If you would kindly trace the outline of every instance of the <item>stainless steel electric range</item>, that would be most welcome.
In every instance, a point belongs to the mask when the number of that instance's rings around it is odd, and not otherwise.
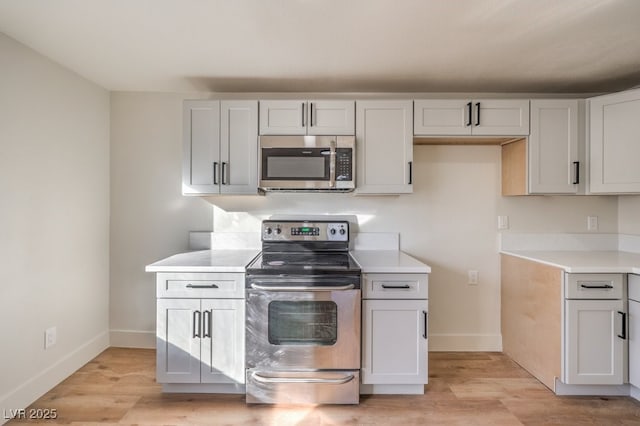
[[[359,400],[361,270],[349,254],[349,221],[277,221],[267,220],[262,223],[262,252],[246,269],[247,314],[246,331],[246,377],[247,403],[274,403],[357,404]]]

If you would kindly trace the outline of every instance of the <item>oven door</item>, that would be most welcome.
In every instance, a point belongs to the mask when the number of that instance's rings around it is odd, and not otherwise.
[[[313,290],[307,290],[302,286],[295,286],[296,290],[289,290],[281,284],[261,280],[260,284],[252,284],[257,288],[247,290],[246,355],[247,367],[271,371],[296,370],[300,371],[327,370],[356,370],[360,368],[360,289],[338,290],[326,290],[319,287],[309,287]],[[354,285],[340,285],[336,288],[348,288]],[[275,289],[265,290],[267,286]]]

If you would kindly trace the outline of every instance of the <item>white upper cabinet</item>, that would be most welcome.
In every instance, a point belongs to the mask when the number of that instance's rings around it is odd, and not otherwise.
[[[358,101],[356,109],[356,147],[357,167],[356,194],[390,194],[409,193],[413,192],[413,168],[412,101],[379,100]]]
[[[590,106],[590,193],[640,193],[640,167],[637,166],[640,156],[640,89],[591,98],[589,102]]]
[[[183,177],[182,193],[186,195],[233,194],[257,194],[257,101],[188,100],[183,103]]]
[[[312,100],[308,101],[288,100],[269,100],[260,102],[260,135],[353,135],[355,130],[355,101]]]
[[[470,100],[465,100],[416,100],[414,111],[414,134],[418,136],[462,136],[466,135],[489,136],[512,135],[529,135],[529,100]]]
[[[528,156],[529,194],[577,194],[584,170],[580,159],[579,144],[580,120],[578,100],[531,100],[531,130],[528,146]]]

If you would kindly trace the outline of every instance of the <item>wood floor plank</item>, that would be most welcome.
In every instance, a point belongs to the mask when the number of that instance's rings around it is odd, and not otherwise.
[[[33,408],[55,408],[59,414],[56,420],[16,419],[9,422],[11,426],[36,424],[97,426],[130,425],[147,426],[168,425],[426,425],[640,425],[640,403],[630,398],[558,397],[504,354],[498,353],[451,353],[439,352],[429,354],[430,378],[424,395],[363,395],[358,406],[327,405],[319,406],[245,405],[244,395],[178,394],[163,394],[155,379],[155,350],[110,348],[76,372],[33,404]]]

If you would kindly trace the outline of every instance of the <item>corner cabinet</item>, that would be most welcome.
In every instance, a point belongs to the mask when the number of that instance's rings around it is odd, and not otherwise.
[[[640,390],[640,275],[633,274],[629,274],[628,279],[628,300],[629,319],[628,323],[629,345],[629,383]]]
[[[565,194],[573,194],[584,193],[585,170],[583,158],[584,154],[584,100],[531,100],[531,132],[528,140],[523,138],[502,145],[502,195]]]
[[[434,99],[432,100],[416,100],[414,114],[414,135],[419,136],[492,136],[509,135],[516,136],[520,135],[525,136],[529,134],[529,100],[470,99],[458,100],[448,100]]]
[[[413,101],[375,100],[366,100],[356,102],[356,145],[357,169],[356,194],[397,194],[413,192],[413,136],[412,132],[413,114]]]
[[[355,126],[354,101],[334,100],[266,100],[260,102],[260,135],[353,135]]]
[[[206,100],[188,100],[183,103],[183,168],[182,191],[184,195],[241,194],[257,194],[257,147],[258,105],[257,101],[234,100],[230,101]]]
[[[589,99],[590,117],[590,193],[640,193],[640,168],[637,161],[640,156],[640,119],[640,89],[617,93]]]
[[[244,273],[158,273],[156,278],[157,292],[157,310],[156,377],[158,382],[163,384],[163,390],[169,392],[211,392],[244,393],[244,371],[245,323]]]
[[[363,274],[363,321],[361,393],[414,394],[424,394],[424,386],[428,381],[428,274]]]

